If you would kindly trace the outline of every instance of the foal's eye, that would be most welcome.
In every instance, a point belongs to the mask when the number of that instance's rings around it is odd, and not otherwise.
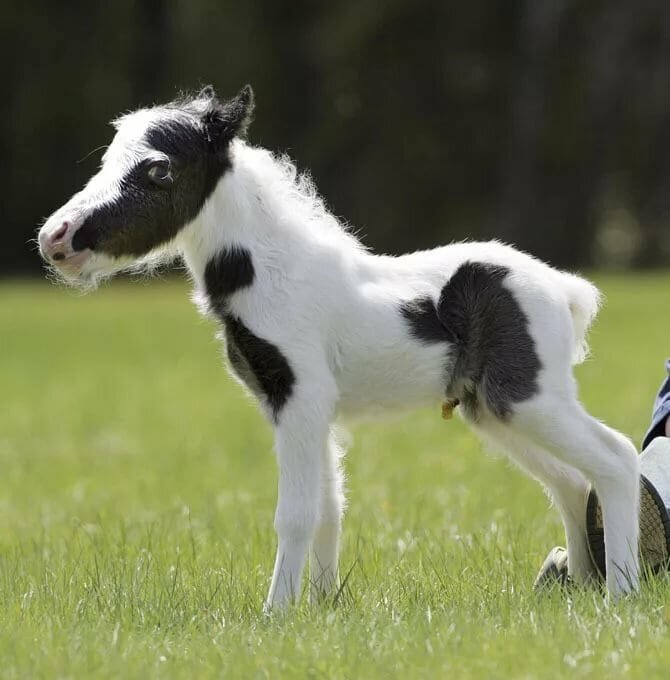
[[[150,181],[159,188],[167,188],[171,186],[173,182],[173,177],[171,173],[170,166],[167,161],[158,161],[153,163],[148,167],[147,174]]]

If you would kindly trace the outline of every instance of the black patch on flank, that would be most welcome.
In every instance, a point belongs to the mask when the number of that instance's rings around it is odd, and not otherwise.
[[[433,300],[429,297],[425,296],[406,302],[401,305],[401,313],[409,323],[412,335],[416,338],[426,343],[431,343],[447,341],[454,342],[455,340],[449,329],[444,326],[438,316],[437,309]]]
[[[230,168],[229,145],[234,136],[245,133],[253,108],[253,95],[248,85],[233,99],[224,103],[219,102],[211,88],[204,90],[196,99],[186,102],[174,102],[158,109],[160,116],[145,132],[144,141],[148,147],[167,156],[172,181],[160,186],[150,180],[149,170],[154,162],[151,157],[136,164],[121,178],[119,196],[112,202],[101,204],[91,213],[73,237],[72,246],[75,251],[89,249],[118,257],[140,257],[173,239],[182,228],[197,216],[226,170]]]
[[[459,267],[443,288],[437,304],[428,298],[421,298],[402,304],[401,313],[408,320],[412,334],[425,343],[448,342],[455,346],[455,358],[446,387],[446,396],[460,400],[467,416],[474,420],[478,419],[480,400],[484,400],[489,410],[497,417],[504,420],[511,416],[513,404],[527,400],[538,393],[537,377],[542,366],[528,330],[528,320],[512,293],[502,284],[509,271],[506,267],[483,263],[467,262]]]
[[[222,314],[221,318],[225,329],[226,349],[231,368],[235,373],[257,397],[265,397],[271,409],[273,420],[277,422],[281,410],[291,395],[295,382],[295,376],[287,360],[275,345],[257,336],[245,326],[238,317],[228,314]]]

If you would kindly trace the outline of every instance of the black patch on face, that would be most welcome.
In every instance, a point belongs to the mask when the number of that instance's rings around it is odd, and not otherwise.
[[[120,181],[120,195],[114,202],[100,205],[93,211],[73,237],[72,244],[74,250],[90,249],[118,257],[124,256],[139,257],[174,238],[182,227],[195,218],[230,165],[229,147],[233,137],[245,135],[254,109],[253,91],[246,85],[237,96],[226,102],[220,102],[211,87],[206,88],[193,100],[171,103],[161,109],[161,118],[146,130],[144,141],[151,149],[166,154],[169,160],[170,181],[151,181],[150,168],[154,160],[142,161],[128,171]],[[163,178],[162,171],[154,177]]]
[[[436,306],[429,298],[421,298],[402,305],[401,314],[408,320],[412,334],[425,343],[447,342],[455,344],[455,360],[446,389],[446,396],[460,400],[467,416],[475,421],[478,417],[480,399],[484,399],[489,410],[497,417],[504,420],[511,416],[513,404],[527,400],[538,393],[537,378],[541,365],[528,329],[528,319],[510,291],[502,284],[509,271],[506,267],[466,261],[454,274],[443,288]]]
[[[208,261],[204,274],[205,286],[210,303],[214,309],[225,305],[226,298],[237,291],[252,285],[255,275],[251,254],[247,249],[241,247],[225,248],[217,255]]]
[[[74,250],[91,249],[117,257],[124,256],[139,257],[174,238],[182,227],[195,218],[230,163],[228,158],[212,153],[203,130],[196,119],[184,115],[174,120],[167,119],[146,131],[145,140],[151,148],[167,154],[174,179],[172,185],[166,188],[156,186],[151,182],[148,173],[151,162],[141,162],[132,168],[121,180],[119,198],[113,202],[101,205],[94,210],[75,234],[72,243]]]
[[[277,422],[280,412],[292,393],[296,378],[287,360],[275,345],[257,336],[248,329],[239,318],[225,313],[221,317],[225,330],[227,355],[232,369],[257,397],[265,397],[271,409],[274,422]]]

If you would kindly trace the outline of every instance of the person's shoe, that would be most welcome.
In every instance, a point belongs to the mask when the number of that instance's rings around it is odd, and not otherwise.
[[[569,584],[568,567],[568,554],[566,549],[560,546],[556,546],[548,554],[534,582],[533,588],[536,592],[556,585],[565,586]]]
[[[669,548],[670,542],[670,516],[657,488],[642,474],[640,490],[640,522],[639,553],[642,567],[657,573],[667,568],[670,558]],[[595,490],[591,489],[587,503],[586,526],[589,550],[593,561],[600,575],[604,578],[606,574],[606,557],[602,511]]]
[[[640,521],[639,554],[643,569],[656,573],[670,568],[670,438],[658,436],[645,448],[640,457],[641,482],[640,487]],[[602,511],[595,491],[591,488],[588,494],[586,505],[586,527],[588,548],[598,576],[604,578],[606,569],[606,557]],[[567,550],[556,546],[548,555],[535,581],[534,588],[539,589],[547,585],[558,582],[566,584],[570,582],[567,572]]]

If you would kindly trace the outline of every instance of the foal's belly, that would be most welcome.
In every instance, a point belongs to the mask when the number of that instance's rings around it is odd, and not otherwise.
[[[339,392],[339,412],[346,417],[374,415],[389,410],[402,410],[442,402],[445,392],[448,374],[448,351],[445,346],[419,347],[413,342],[407,342],[401,348],[384,350],[379,348],[363,357],[351,357],[343,362],[337,376]]]

